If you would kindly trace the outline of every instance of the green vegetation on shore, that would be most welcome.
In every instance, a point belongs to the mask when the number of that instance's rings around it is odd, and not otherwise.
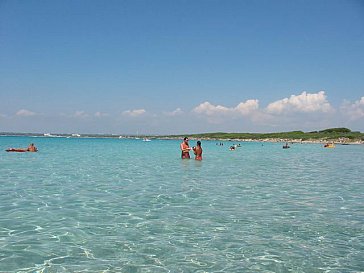
[[[345,142],[364,141],[364,133],[358,132],[354,132],[349,129],[345,128],[331,128],[325,130],[309,132],[297,131],[286,132],[268,133],[225,133],[221,132],[211,133],[196,134],[188,135],[192,138],[211,139],[220,139],[224,140],[228,139],[255,140],[275,139],[294,140],[300,140],[304,141],[315,140],[338,141]],[[183,137],[181,136],[169,136],[172,137]]]

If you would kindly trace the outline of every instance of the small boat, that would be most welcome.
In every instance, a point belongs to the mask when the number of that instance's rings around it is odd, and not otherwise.
[[[143,141],[146,142],[150,142],[151,140],[147,138],[143,138]]]
[[[57,135],[53,135],[49,133],[44,133],[43,136],[46,137],[59,137],[57,138],[62,137],[62,136]]]

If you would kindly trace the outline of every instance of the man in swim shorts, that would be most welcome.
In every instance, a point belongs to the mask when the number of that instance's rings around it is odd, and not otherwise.
[[[189,146],[188,140],[189,141],[188,137],[186,137],[182,140],[184,141],[180,144],[181,154],[181,158],[184,159],[190,159],[190,156],[189,151],[192,149]]]

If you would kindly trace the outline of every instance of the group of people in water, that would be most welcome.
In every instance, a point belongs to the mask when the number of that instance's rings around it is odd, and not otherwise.
[[[203,151],[201,145],[201,141],[197,141],[196,146],[192,147],[189,146],[189,141],[188,137],[185,137],[180,145],[181,153],[181,158],[184,159],[190,159],[190,151],[194,151],[193,152],[195,156],[195,160],[202,160],[202,153]],[[37,152],[38,150],[36,146],[32,143],[26,148],[10,148],[5,151],[9,152]]]
[[[183,141],[180,145],[181,153],[181,158],[184,159],[190,159],[190,154],[188,153],[192,150],[195,155],[195,160],[202,160],[202,153],[203,151],[201,145],[201,141],[197,141],[196,146],[195,146],[191,148],[189,145],[189,141],[188,137],[184,137]]]

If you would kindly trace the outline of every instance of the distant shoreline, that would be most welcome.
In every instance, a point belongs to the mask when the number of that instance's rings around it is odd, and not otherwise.
[[[352,139],[344,136],[334,138],[326,135],[324,138],[305,139],[288,137],[270,137],[256,138],[260,135],[265,135],[264,133],[260,134],[253,134],[255,138],[242,138],[236,137],[228,138],[224,135],[239,135],[239,133],[235,133],[231,134],[227,133],[219,133],[223,137],[211,137],[210,134],[186,134],[191,139],[197,140],[214,141],[243,142],[257,142],[280,143],[284,143],[286,142],[300,144],[308,143],[313,144],[318,144],[333,143],[339,145],[348,145],[355,144],[357,145],[364,144],[364,140],[357,138]],[[31,137],[54,138],[96,138],[119,139],[142,139],[144,138],[166,140],[178,140],[182,139],[184,135],[172,135],[168,136],[158,135],[128,135],[106,134],[52,134],[30,133],[15,133],[1,132],[0,137]],[[274,134],[285,134],[283,133],[271,133]],[[364,135],[359,132],[355,134]]]
[[[348,141],[343,141],[339,139],[332,139],[328,140],[324,139],[304,140],[292,139],[275,139],[271,138],[257,139],[229,139],[207,138],[200,138],[192,137],[191,135],[190,140],[196,140],[215,141],[236,142],[255,142],[276,143],[285,143],[287,142],[293,144],[319,144],[332,143],[340,145],[359,145],[364,144],[364,141],[360,140]],[[156,139],[173,140],[179,140],[182,138],[178,137],[156,137]]]

